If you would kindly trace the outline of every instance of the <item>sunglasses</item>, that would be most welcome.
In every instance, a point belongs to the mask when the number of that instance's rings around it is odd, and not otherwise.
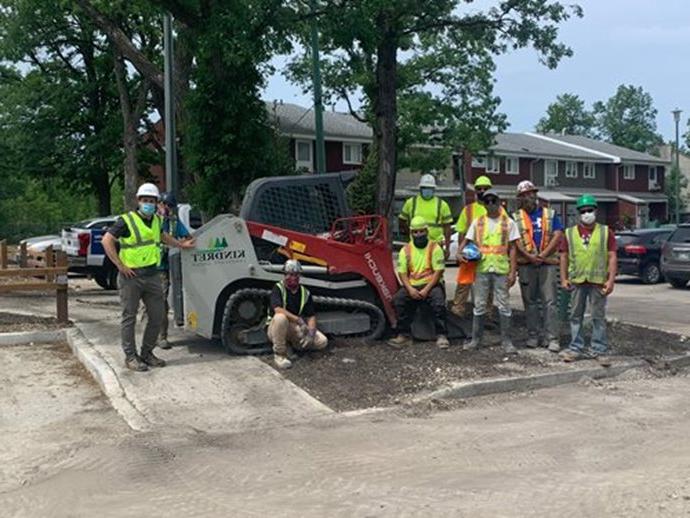
[[[584,214],[591,213],[595,212],[595,209],[591,208],[589,209],[584,209],[579,211],[580,214]]]
[[[426,235],[428,231],[424,230],[415,230],[410,233],[414,236],[419,236]]]
[[[475,191],[478,193],[483,193],[488,191],[490,189],[486,188],[475,188]]]
[[[484,200],[485,204],[490,205],[497,205],[500,203],[498,199],[496,198],[490,198]]]

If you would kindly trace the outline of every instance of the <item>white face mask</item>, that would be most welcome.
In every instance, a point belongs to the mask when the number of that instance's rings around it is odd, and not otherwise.
[[[581,222],[586,225],[590,225],[594,223],[596,219],[596,212],[588,212],[580,215]]]

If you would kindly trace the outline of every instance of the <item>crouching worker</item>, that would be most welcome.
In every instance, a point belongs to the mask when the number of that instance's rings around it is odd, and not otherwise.
[[[288,260],[284,266],[285,279],[275,285],[271,294],[269,323],[267,333],[273,347],[275,365],[283,370],[289,368],[293,365],[289,358],[292,354],[290,349],[303,350],[324,350],[328,343],[326,336],[317,330],[317,323],[312,296],[305,286],[300,285],[300,277],[302,270],[301,264],[295,260]]]
[[[517,352],[512,342],[510,332],[512,312],[509,300],[509,289],[515,284],[517,264],[516,243],[520,237],[516,223],[502,211],[498,194],[493,190],[487,190],[483,199],[488,213],[478,218],[471,224],[463,241],[458,248],[463,251],[469,242],[475,243],[481,253],[477,268],[477,273],[474,284],[474,304],[472,334],[472,340],[464,345],[463,349],[470,350],[481,347],[484,328],[484,318],[487,311],[487,301],[491,292],[499,308],[501,341],[506,353],[513,354]],[[467,257],[461,255],[460,262],[468,262]]]
[[[397,314],[397,336],[388,341],[389,346],[400,348],[411,343],[410,333],[411,325],[419,305],[424,303],[429,304],[433,312],[436,335],[436,343],[439,348],[445,349],[449,347],[449,342],[446,336],[446,300],[443,282],[443,274],[445,266],[444,250],[438,243],[429,240],[427,224],[422,216],[415,216],[410,223],[411,242],[407,243],[399,253],[398,264],[398,273],[404,286],[395,295],[393,301]]]

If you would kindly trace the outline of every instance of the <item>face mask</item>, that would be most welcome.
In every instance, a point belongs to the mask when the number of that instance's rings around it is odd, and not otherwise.
[[[426,235],[421,235],[419,236],[413,236],[413,243],[415,247],[419,249],[425,249],[428,243],[428,236]]]
[[[483,202],[484,198],[484,192],[480,191],[476,191],[476,197],[477,201],[482,202]]]
[[[528,197],[523,197],[520,201],[522,208],[528,212],[532,212],[536,207],[536,197],[530,196],[526,196]]]
[[[285,286],[291,291],[295,291],[299,286],[299,278],[297,277],[286,277],[284,281]]]
[[[428,200],[432,198],[434,194],[434,189],[430,188],[422,188],[420,191],[421,195],[423,199]]]
[[[587,213],[582,213],[580,216],[581,222],[586,225],[590,225],[594,223],[596,219],[596,213],[594,212],[585,212]]]
[[[156,205],[152,203],[139,203],[139,211],[144,215],[149,217],[155,214],[156,210]]]

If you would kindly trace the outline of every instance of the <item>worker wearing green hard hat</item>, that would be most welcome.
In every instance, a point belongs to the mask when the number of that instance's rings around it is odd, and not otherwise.
[[[589,194],[584,194],[576,201],[576,207],[579,214],[579,223],[567,229],[561,244],[560,266],[562,288],[572,292],[570,316],[571,338],[569,347],[561,353],[563,361],[570,362],[583,358],[597,358],[601,365],[607,367],[611,364],[608,354],[608,344],[606,332],[606,297],[612,293],[617,269],[616,241],[613,231],[606,225],[597,222],[598,203],[595,197]],[[586,352],[583,328],[583,320],[588,301],[591,305],[592,325],[591,347]]]

